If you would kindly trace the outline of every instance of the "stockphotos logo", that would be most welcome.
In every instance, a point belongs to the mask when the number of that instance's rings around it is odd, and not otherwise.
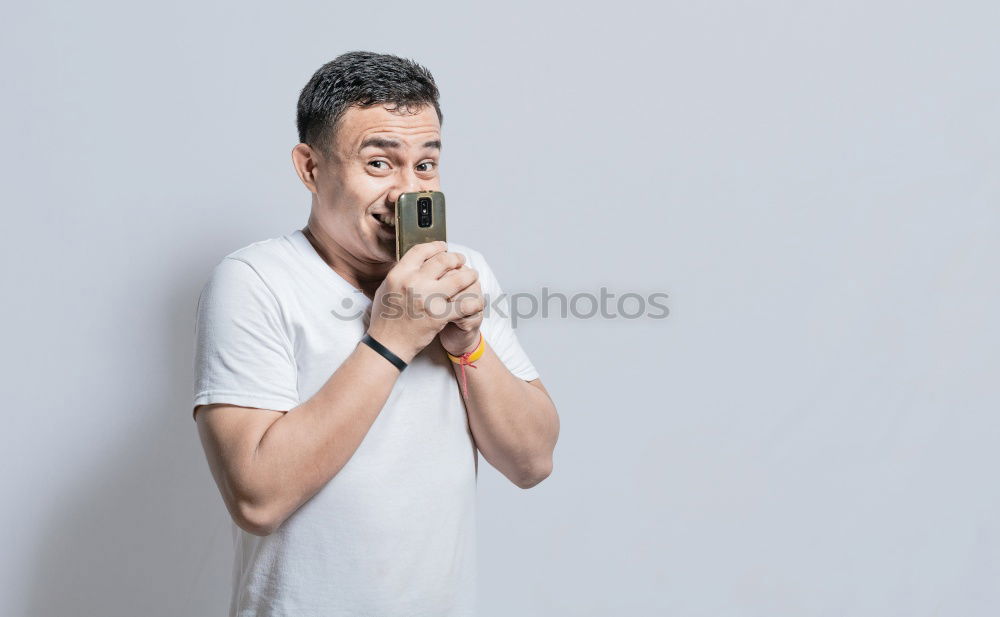
[[[670,312],[665,302],[669,295],[663,292],[643,294],[632,292],[618,294],[610,292],[606,287],[601,287],[598,293],[578,292],[571,294],[551,291],[548,287],[542,287],[539,293],[528,292],[502,293],[492,298],[484,292],[484,319],[494,312],[504,319],[510,318],[512,327],[516,327],[519,320],[540,318],[547,319],[619,319],[634,320],[649,319],[656,320],[665,319]],[[447,302],[435,302],[439,299],[448,299],[445,294],[431,294],[422,300],[420,294],[391,292],[382,295],[380,301],[384,309],[381,317],[391,319],[405,317],[413,319],[425,316],[441,317],[448,313]],[[341,307],[330,311],[337,319],[345,321],[356,320],[369,310],[370,302],[359,290],[355,290],[354,296],[342,300]],[[456,295],[451,301],[458,302],[474,293]],[[434,306],[440,306],[444,312],[439,316],[430,310]]]

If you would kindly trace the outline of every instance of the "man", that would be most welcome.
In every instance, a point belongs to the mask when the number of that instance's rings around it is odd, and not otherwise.
[[[228,255],[215,268],[198,301],[194,415],[212,474],[232,517],[236,554],[230,615],[305,616],[350,615],[376,617],[473,615],[475,602],[475,492],[479,452],[518,487],[529,488],[549,476],[560,424],[556,410],[505,316],[485,306],[503,292],[482,254],[452,241],[418,244],[396,263],[391,222],[396,200],[402,192],[440,189],[441,114],[434,79],[424,67],[395,56],[352,51],[321,67],[302,91],[298,105],[299,142],[291,152],[295,170],[312,195],[311,212],[305,229],[250,245]],[[464,371],[466,398],[458,385]]]

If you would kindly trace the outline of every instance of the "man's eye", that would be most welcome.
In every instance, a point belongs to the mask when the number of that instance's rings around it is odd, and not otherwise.
[[[436,163],[432,162],[425,162],[418,164],[417,168],[421,171],[430,171],[431,168],[424,167],[426,168],[423,169],[419,169],[420,167],[427,166],[431,166],[436,167]]]
[[[387,165],[386,161],[378,160],[373,160],[375,161],[371,161],[367,164],[371,165],[375,165],[379,164],[383,165]],[[385,169],[385,167],[380,167],[376,166],[376,169]]]

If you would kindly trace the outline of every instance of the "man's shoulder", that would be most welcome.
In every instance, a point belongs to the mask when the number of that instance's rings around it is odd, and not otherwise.
[[[299,259],[292,234],[286,234],[253,242],[230,252],[221,258],[214,266],[207,285],[222,285],[226,287],[264,284],[273,288],[275,282],[295,273]]]
[[[293,234],[285,234],[285,235],[259,240],[237,249],[224,256],[223,260],[232,259],[245,262],[252,266],[258,263],[264,263],[279,260],[287,260],[295,249],[293,241]]]

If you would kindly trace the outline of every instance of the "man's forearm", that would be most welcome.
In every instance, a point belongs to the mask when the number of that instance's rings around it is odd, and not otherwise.
[[[486,460],[520,488],[530,488],[548,476],[552,468],[552,458],[559,431],[559,420],[554,403],[543,389],[512,375],[487,342],[485,352],[474,365],[465,367],[468,395],[466,403],[470,426],[477,445]],[[455,363],[454,369],[461,386],[461,366]]]
[[[275,421],[262,436],[249,462],[247,471],[243,476],[250,479],[247,498],[262,520],[268,521],[267,527],[276,528],[336,475],[354,454],[385,404],[399,374],[399,370],[368,346],[360,344],[315,395]]]

